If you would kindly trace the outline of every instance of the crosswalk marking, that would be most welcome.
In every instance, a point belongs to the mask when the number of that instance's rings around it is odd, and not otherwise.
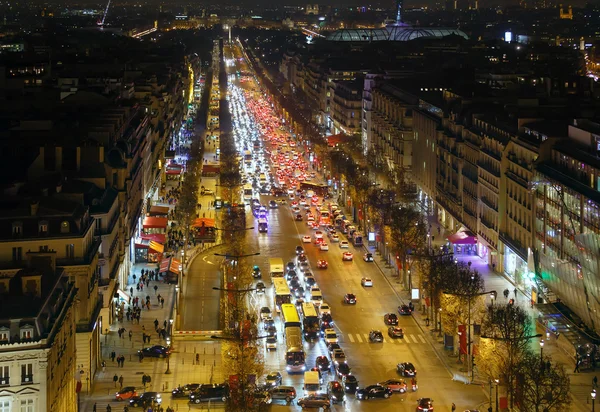
[[[369,342],[369,335],[365,333],[364,336],[366,342]]]
[[[354,343],[354,337],[353,339],[352,334],[347,335],[349,336],[349,339],[351,343]]]
[[[426,343],[426,342],[422,335],[418,335],[420,340],[421,340],[422,343]]]
[[[410,336],[415,343],[419,343],[418,342],[415,336],[411,334]]]
[[[357,339],[359,343],[363,343],[362,339],[360,335],[361,334],[357,334]]]

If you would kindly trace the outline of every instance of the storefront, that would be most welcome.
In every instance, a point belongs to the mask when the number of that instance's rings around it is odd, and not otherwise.
[[[527,260],[508,246],[505,244],[504,251],[504,273],[513,280],[516,284],[522,285],[524,281],[527,277],[529,272]]]
[[[167,180],[180,180],[183,168],[182,166],[174,163],[172,163],[167,166],[166,171],[166,176]]]
[[[152,240],[146,239],[139,239],[135,245],[135,263],[157,263],[161,261],[163,255],[164,249],[164,245],[158,242]]]
[[[150,217],[161,217],[165,218],[168,216],[169,210],[169,206],[154,205],[152,206],[151,206],[148,213]]]
[[[461,229],[456,233],[447,237],[448,241],[452,244],[453,248],[453,253],[457,255],[478,255],[477,244],[477,238],[471,231]]]
[[[143,219],[142,232],[141,237],[144,238],[144,235],[159,234],[166,235],[168,219],[163,217],[152,217],[148,216]]]
[[[121,289],[117,289],[117,290],[113,297],[113,303],[112,307],[114,311],[113,315],[113,319],[117,319],[120,321],[122,321],[125,314],[125,305],[131,305],[131,296],[127,293]]]

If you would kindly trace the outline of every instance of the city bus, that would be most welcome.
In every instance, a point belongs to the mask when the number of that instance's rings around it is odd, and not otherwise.
[[[266,233],[268,229],[268,223],[266,218],[260,218],[258,221],[258,231],[262,233]]]
[[[282,278],[272,278],[274,289],[274,300],[276,305],[276,309],[279,313],[283,304],[291,304],[291,293],[289,287],[285,278],[281,277]]]
[[[328,187],[327,185],[310,182],[304,181],[300,183],[300,190],[303,190],[307,191],[312,190],[314,194],[315,194],[320,197],[324,197],[328,192]]]
[[[284,273],[284,263],[282,258],[270,258],[269,261],[270,269],[270,273],[271,277],[283,277]]]
[[[286,349],[285,357],[286,363],[286,369],[289,373],[298,372],[303,372],[306,370],[305,361],[305,353],[303,347],[301,325],[299,317],[295,305],[291,304],[282,304],[282,312],[284,323],[284,330]]]
[[[251,184],[246,184],[243,189],[243,197],[244,201],[249,203],[251,200],[253,196],[253,189]]]
[[[310,302],[305,302],[302,304],[303,328],[304,339],[313,339],[319,337],[319,318],[314,305]]]

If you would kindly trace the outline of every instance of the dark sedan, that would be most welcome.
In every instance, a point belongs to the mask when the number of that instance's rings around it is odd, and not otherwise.
[[[336,372],[339,378],[343,378],[345,376],[350,375],[351,371],[351,369],[347,363],[343,362],[342,362],[335,365],[336,367]]]
[[[398,307],[398,313],[402,316],[407,316],[412,314],[412,309],[407,305],[402,305]]]
[[[353,294],[346,294],[344,297],[343,303],[353,305],[357,303],[357,300],[355,295]]]
[[[374,398],[383,398],[387,399],[393,394],[392,390],[386,387],[376,384],[378,385],[371,385],[356,391],[356,395],[357,399],[362,400],[366,400]]]
[[[416,369],[412,363],[408,362],[403,362],[405,363],[399,363],[397,366],[397,372],[401,375],[407,377],[412,377],[416,376],[417,372]]]
[[[327,371],[331,368],[331,364],[329,360],[326,356],[318,356],[316,359],[316,366],[319,370],[323,371]]]
[[[167,357],[170,353],[170,349],[164,346],[160,345],[156,345],[151,347],[150,347],[142,349],[143,350],[138,351],[138,353],[142,353],[144,357],[151,357],[162,358]]]
[[[386,325],[391,325],[393,326],[398,325],[398,317],[396,314],[392,313],[388,313],[384,315],[384,321]]]
[[[358,383],[359,383],[357,379],[354,375],[347,375],[342,378],[342,382],[344,386],[344,389],[346,393],[355,393],[358,388]]]
[[[172,390],[172,397],[174,398],[189,397],[190,392],[192,392],[196,390],[200,387],[200,384],[192,383],[194,384],[188,384],[183,386],[179,386],[176,388]]]

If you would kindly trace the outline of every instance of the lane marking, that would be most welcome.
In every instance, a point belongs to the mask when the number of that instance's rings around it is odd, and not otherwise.
[[[357,334],[357,339],[359,343],[363,343],[362,339],[360,335],[361,334]]]
[[[368,334],[364,334],[365,342],[369,342],[369,338]]]
[[[422,343],[426,343],[426,342],[423,336],[422,335],[418,335],[418,336]]]
[[[415,336],[411,334],[410,336],[414,342],[414,343],[418,343],[418,342]]]
[[[352,334],[348,334],[349,339],[351,343],[354,343],[355,342],[353,336],[352,338]]]

